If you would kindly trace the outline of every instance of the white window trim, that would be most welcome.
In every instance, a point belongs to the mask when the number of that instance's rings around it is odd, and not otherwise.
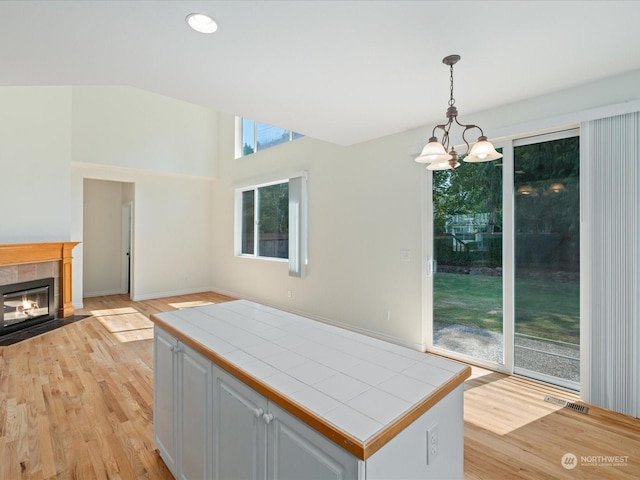
[[[238,258],[265,260],[279,262],[287,262],[289,266],[289,276],[302,277],[306,276],[308,261],[308,173],[304,171],[284,178],[280,175],[278,180],[264,181],[260,183],[249,183],[245,181],[235,187],[234,192],[234,255]],[[242,196],[243,192],[284,183],[289,183],[289,259],[260,256],[256,254],[248,254],[242,253]],[[299,178],[299,188],[294,187]],[[293,193],[291,188],[294,184]],[[255,244],[257,249],[257,241]]]
[[[275,257],[262,256],[255,254],[242,253],[242,202],[243,192],[252,191],[256,192],[255,196],[256,200],[254,204],[255,212],[259,210],[257,191],[261,188],[285,183],[289,183],[289,179],[286,178],[235,189],[235,200],[234,211],[235,223],[234,246],[235,256],[243,258],[261,259],[266,260],[282,262],[288,262],[287,259]],[[254,233],[254,244],[256,252],[258,247],[258,228],[255,224]]]

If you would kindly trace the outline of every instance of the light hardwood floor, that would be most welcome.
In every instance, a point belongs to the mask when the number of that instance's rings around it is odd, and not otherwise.
[[[76,313],[89,313],[93,316],[9,347],[0,347],[0,479],[132,479],[136,478],[171,479],[171,475],[158,455],[153,439],[152,416],[153,399],[152,374],[153,342],[148,314],[201,303],[227,301],[228,297],[207,293],[137,302],[120,295],[85,299],[85,309]],[[525,379],[474,368],[474,375],[465,383],[465,479],[595,479],[640,478],[640,420],[592,407],[587,415],[543,401],[546,394],[574,401],[579,400],[573,393]],[[576,454],[576,468],[565,469],[560,460],[566,452]],[[605,456],[618,456],[619,466],[607,466]]]

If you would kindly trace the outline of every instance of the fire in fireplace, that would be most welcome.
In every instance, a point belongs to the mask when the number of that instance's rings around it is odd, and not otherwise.
[[[0,317],[0,336],[49,320],[54,318],[54,277],[6,285],[0,285],[0,293],[3,303],[2,313]]]

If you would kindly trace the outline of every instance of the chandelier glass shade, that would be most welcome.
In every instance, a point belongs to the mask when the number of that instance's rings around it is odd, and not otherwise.
[[[467,152],[462,161],[475,163],[491,161],[501,158],[502,154],[496,151],[494,147],[487,139],[480,127],[472,124],[466,125],[458,122],[458,113],[453,95],[453,67],[460,59],[460,55],[449,55],[443,59],[443,63],[450,66],[450,93],[449,106],[446,113],[448,123],[436,125],[433,130],[432,135],[420,154],[415,160],[419,163],[426,163],[429,170],[440,170],[453,169],[459,166],[459,155],[455,150],[453,146],[449,147],[449,132],[454,123],[463,128],[462,138],[467,147]],[[465,136],[470,129],[477,129],[481,132],[476,143],[471,147]],[[442,140],[438,140],[436,133],[437,129],[442,130]]]

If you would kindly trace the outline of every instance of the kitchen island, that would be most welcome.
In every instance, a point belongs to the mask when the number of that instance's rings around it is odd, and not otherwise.
[[[154,436],[163,459],[176,478],[251,479],[350,478],[364,480],[407,478],[463,478],[463,381],[471,375],[469,366],[246,300],[213,304],[150,315],[155,327],[154,376]]]

